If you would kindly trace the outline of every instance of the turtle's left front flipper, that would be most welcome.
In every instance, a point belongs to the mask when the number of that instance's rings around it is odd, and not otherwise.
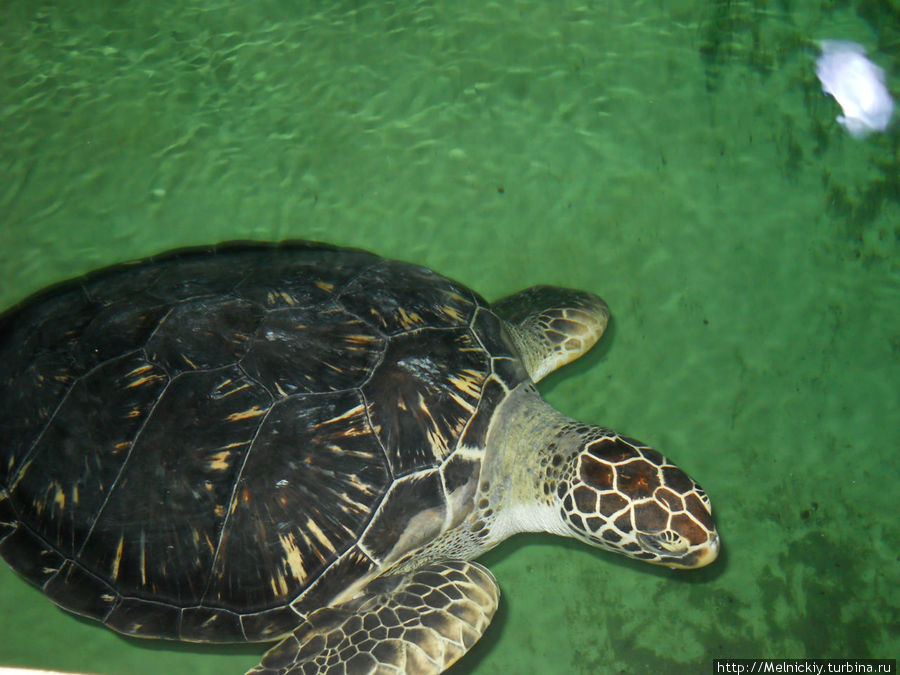
[[[606,329],[610,315],[607,303],[597,296],[583,291],[551,286],[534,286],[492,303],[491,308],[499,316],[507,322],[507,328],[533,381],[537,382],[549,373],[585,354],[599,339]]]
[[[246,675],[295,675],[313,673],[405,673],[409,675],[437,674],[446,669],[470,649],[484,632],[498,606],[499,588],[492,574],[479,564],[465,561],[444,561],[430,564],[408,573],[375,580],[366,587],[364,595],[336,607],[326,607],[313,612],[293,633],[266,653],[260,664]]]

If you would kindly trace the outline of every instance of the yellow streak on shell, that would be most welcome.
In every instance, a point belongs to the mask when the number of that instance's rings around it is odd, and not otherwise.
[[[457,375],[452,375],[448,378],[455,388],[467,395],[471,397],[476,398],[480,396],[483,377],[481,373],[470,369],[466,369]]]
[[[318,526],[312,518],[308,518],[305,526],[325,548],[331,552],[335,552],[335,548],[331,541],[327,537]]]
[[[137,379],[126,385],[128,389],[144,385],[158,380],[163,379],[161,375],[149,375]]]
[[[230,465],[229,460],[231,455],[227,450],[223,450],[216,453],[210,457],[209,468],[215,471],[223,470],[227,470]]]
[[[462,320],[462,316],[457,309],[449,305],[446,305],[441,307],[442,312],[447,316],[452,319],[456,321]]]
[[[350,419],[356,416],[361,415],[364,409],[362,405],[360,404],[340,415],[325,421],[315,426],[316,429],[326,426],[348,419]]]
[[[285,535],[279,535],[280,541],[285,553],[285,560],[286,564],[294,578],[303,583],[307,576],[302,555],[298,547],[292,532]]]
[[[322,290],[328,293],[330,293],[334,290],[335,286],[330,283],[322,281],[318,281],[314,284]]]
[[[400,322],[404,328],[409,328],[419,324],[423,323],[422,317],[414,312],[408,313],[401,307],[396,311],[398,311]]]
[[[226,417],[226,421],[238,421],[263,415],[268,411],[259,408],[259,406],[253,406],[253,407],[245,411],[233,413]]]
[[[117,547],[115,557],[113,562],[112,571],[112,579],[117,579],[118,578],[121,560],[124,546],[124,534],[119,536],[120,538]]]

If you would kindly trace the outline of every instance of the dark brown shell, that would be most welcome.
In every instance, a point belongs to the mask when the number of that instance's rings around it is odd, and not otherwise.
[[[124,633],[205,641],[259,640],[290,630],[304,612],[331,599],[352,581],[376,574],[412,517],[429,511],[440,528],[449,492],[477,479],[478,463],[453,454],[460,445],[482,448],[489,419],[504,389],[526,376],[497,319],[475,293],[424,268],[357,251],[307,243],[274,246],[232,245],[182,251],[108,269],[50,288],[0,316],[0,555],[57,603]]]

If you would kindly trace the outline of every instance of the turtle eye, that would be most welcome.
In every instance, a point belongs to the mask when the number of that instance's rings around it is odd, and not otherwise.
[[[637,536],[638,541],[645,550],[663,557],[667,557],[685,552],[688,547],[687,542],[680,536],[668,530],[656,534],[638,533]]]

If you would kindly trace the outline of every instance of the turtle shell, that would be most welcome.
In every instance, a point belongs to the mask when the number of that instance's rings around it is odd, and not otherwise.
[[[328,604],[350,587],[360,585],[464,516],[477,478],[489,419],[508,388],[528,378],[498,319],[477,294],[423,267],[380,258],[367,252],[298,242],[276,245],[233,244],[179,251],[89,274],[39,293],[0,316],[0,555],[58,604],[124,633],[196,641],[266,640],[290,631],[309,610]]]

